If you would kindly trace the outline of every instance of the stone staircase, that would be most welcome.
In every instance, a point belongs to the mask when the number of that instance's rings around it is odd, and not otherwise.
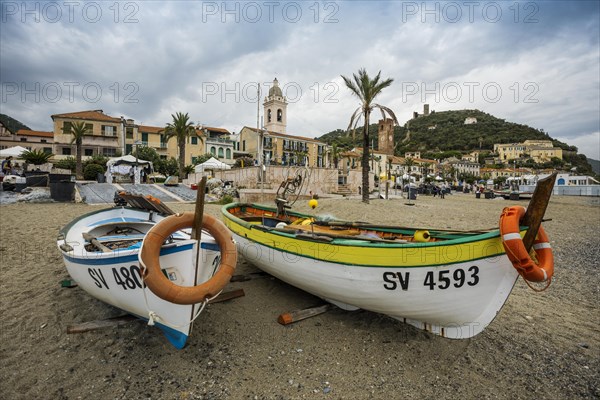
[[[345,196],[349,196],[353,194],[352,190],[351,190],[347,184],[338,184],[338,186],[336,194],[339,194]]]

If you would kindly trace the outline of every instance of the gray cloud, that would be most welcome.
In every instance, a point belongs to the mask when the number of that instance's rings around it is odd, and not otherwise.
[[[113,115],[126,115],[147,124],[164,125],[175,111],[189,112],[194,121],[238,130],[243,126],[256,124],[256,103],[253,82],[261,81],[263,93],[276,75],[294,102],[289,107],[288,132],[312,137],[337,128],[344,128],[357,102],[343,86],[339,75],[350,75],[362,67],[395,79],[394,85],[383,93],[380,102],[392,106],[403,123],[425,100],[438,110],[473,108],[548,131],[553,136],[578,144],[584,153],[599,159],[599,13],[597,1],[559,2],[259,2],[130,2],[112,3],[91,2],[86,15],[80,2],[71,20],[63,6],[63,17],[52,23],[54,2],[30,2],[29,11],[39,5],[40,22],[35,22],[32,14],[23,13],[21,2],[2,2],[0,56],[2,92],[1,110],[36,129],[51,129],[50,114],[88,109],[102,109]],[[491,90],[499,86],[503,94],[497,99],[481,90],[484,86]],[[94,4],[101,8],[102,16],[95,21]],[[64,91],[57,100],[53,85],[58,85]],[[410,95],[405,91],[417,85],[418,92]],[[457,87],[463,89],[459,97],[451,90]],[[103,96],[94,95],[99,87]],[[468,88],[474,88],[472,100]]]

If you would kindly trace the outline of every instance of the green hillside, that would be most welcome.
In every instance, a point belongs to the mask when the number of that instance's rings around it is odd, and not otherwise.
[[[4,114],[0,114],[0,123],[2,123],[6,129],[8,129],[10,132],[15,133],[19,130],[22,129],[30,130],[30,128],[24,124],[17,120],[9,116]]]
[[[492,150],[495,143],[508,143],[521,142],[528,139],[552,140],[555,146],[560,147],[565,150],[576,151],[574,147],[553,139],[546,132],[528,126],[505,121],[478,110],[461,110],[457,111],[436,112],[429,115],[410,120],[407,124],[410,132],[410,137],[408,141],[402,143],[402,147],[413,150],[428,151],[443,151],[454,150],[469,151],[477,149]],[[477,123],[465,125],[465,120],[469,117],[477,118]]]
[[[408,151],[420,151],[424,157],[435,158],[443,158],[452,155],[458,156],[476,150],[480,150],[491,153],[495,143],[513,143],[522,142],[528,139],[551,140],[555,146],[562,148],[565,165],[555,165],[559,167],[576,167],[579,173],[592,173],[592,169],[585,156],[577,153],[577,148],[551,138],[545,131],[520,124],[509,122],[478,110],[456,110],[439,112],[409,120],[403,127],[395,127],[394,136],[396,145],[395,154],[401,156]],[[341,128],[323,135],[317,139],[327,143],[349,148],[362,145],[362,126],[356,132],[354,140]],[[377,124],[371,124],[369,128],[369,135],[375,149],[377,149]],[[469,117],[477,118],[477,123],[471,124],[465,124],[465,119]]]
[[[448,151],[456,151],[467,152],[478,149],[492,151],[494,143],[504,143],[521,142],[528,139],[537,139],[552,140],[555,146],[571,151],[576,151],[575,147],[553,139],[546,132],[528,126],[505,121],[478,110],[458,110],[454,111],[435,112],[427,116],[423,116],[410,120],[402,127],[395,127],[395,137],[397,145],[396,154],[402,154],[406,151],[439,152]],[[344,130],[339,129],[323,135],[318,139],[330,143],[353,143],[351,137],[346,137]],[[377,144],[377,124],[371,124],[369,134]],[[467,125],[463,124],[468,116],[478,119],[476,124]],[[355,144],[359,146],[361,129],[357,133]]]
[[[599,160],[589,159],[588,157],[588,161],[592,168],[595,174],[600,174],[600,162]]]

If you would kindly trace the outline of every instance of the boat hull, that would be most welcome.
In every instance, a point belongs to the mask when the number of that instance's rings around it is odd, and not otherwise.
[[[147,212],[122,208],[116,208],[85,216],[75,221],[63,230],[58,242],[68,273],[84,291],[96,298],[135,316],[148,320],[152,313],[152,322],[161,329],[169,341],[177,348],[182,348],[191,332],[192,322],[201,305],[180,305],[171,303],[156,296],[147,288],[143,288],[138,257],[140,243],[127,248],[107,253],[86,251],[86,242],[82,237],[81,231],[101,232],[117,225],[121,227],[135,226],[141,230],[152,226],[164,217],[153,215],[149,221]],[[202,235],[199,267],[196,271],[197,242],[182,233],[180,239],[162,247],[160,254],[160,264],[165,274],[175,283],[182,286],[194,286],[210,279],[219,266],[220,254],[218,246],[213,238],[207,234]]]
[[[296,238],[273,231],[260,230],[224,212],[226,225],[232,230],[240,253],[250,262],[266,272],[290,284],[346,309],[359,308],[385,314],[435,334],[454,339],[469,338],[481,332],[495,317],[507,299],[519,275],[513,267],[505,253],[499,235],[495,232],[466,240],[448,241],[443,244],[425,243],[390,245],[353,240],[340,240],[335,244]]]

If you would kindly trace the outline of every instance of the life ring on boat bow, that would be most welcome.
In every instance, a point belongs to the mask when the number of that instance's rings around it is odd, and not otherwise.
[[[221,257],[219,269],[207,282],[194,286],[179,286],[170,281],[162,272],[159,261],[160,251],[163,244],[170,235],[179,230],[192,227],[195,216],[194,212],[185,212],[185,213],[168,216],[160,221],[150,229],[143,240],[139,255],[142,280],[154,294],[164,300],[177,304],[196,304],[216,295],[223,289],[230,280],[236,267],[237,261],[237,250],[231,234],[224,224],[211,215],[203,214],[202,228],[209,232],[216,241],[220,249]]]
[[[526,211],[524,207],[520,206],[504,207],[499,223],[502,242],[508,257],[514,267],[527,281],[534,282],[543,282],[552,278],[554,270],[554,260],[552,251],[547,234],[541,225],[540,226],[535,240],[533,246],[538,263],[536,263],[530,256],[524,245],[523,241],[520,234],[520,223]]]

